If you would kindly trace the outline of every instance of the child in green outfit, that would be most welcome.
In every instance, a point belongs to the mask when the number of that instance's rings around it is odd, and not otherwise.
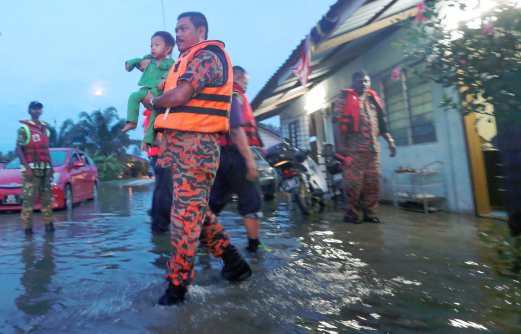
[[[175,39],[171,34],[165,31],[158,31],[151,37],[151,54],[141,58],[137,58],[130,60],[125,63],[125,67],[127,71],[132,71],[135,67],[144,72],[143,73],[137,85],[142,86],[139,90],[134,92],[129,96],[127,114],[127,123],[121,131],[125,132],[136,128],[139,115],[139,109],[141,101],[146,95],[149,90],[155,97],[162,93],[158,86],[164,85],[163,77],[167,74],[173,63],[173,59],[169,58],[175,44]]]

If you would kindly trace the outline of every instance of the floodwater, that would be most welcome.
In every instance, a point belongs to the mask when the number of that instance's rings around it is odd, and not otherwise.
[[[55,211],[56,233],[45,234],[38,212],[33,238],[23,237],[18,214],[0,214],[0,333],[332,333],[521,333],[520,302],[520,283],[514,279],[498,276],[489,260],[493,252],[480,238],[479,222],[474,218],[440,213],[428,216],[382,207],[385,224],[349,225],[341,222],[342,214],[331,209],[321,215],[305,219],[282,198],[265,204],[261,238],[270,251],[255,257],[247,256],[255,273],[252,278],[239,284],[231,284],[219,278],[220,262],[203,253],[198,256],[196,267],[197,273],[186,302],[182,306],[164,307],[155,304],[167,285],[163,279],[169,252],[168,236],[152,236],[147,213],[153,183],[137,180],[129,186],[118,183],[102,184],[98,201],[82,203],[71,212]],[[232,205],[220,218],[240,250],[245,248],[245,231]]]

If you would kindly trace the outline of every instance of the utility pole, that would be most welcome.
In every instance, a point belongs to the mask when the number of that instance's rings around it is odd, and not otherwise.
[[[163,30],[166,31],[166,20],[165,15],[164,0],[161,0],[162,15],[163,23]]]

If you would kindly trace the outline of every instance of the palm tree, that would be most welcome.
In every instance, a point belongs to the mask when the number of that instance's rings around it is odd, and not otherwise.
[[[11,150],[12,151],[9,151],[5,154],[1,152],[0,153],[0,162],[5,163],[6,163],[14,159],[16,156],[15,152]]]
[[[73,137],[75,133],[74,129],[75,125],[71,119],[67,119],[67,120],[63,122],[58,131],[56,125],[54,126],[48,125],[49,130],[51,134],[50,139],[50,147],[74,147],[73,143],[75,142]]]
[[[125,124],[125,120],[119,118],[117,111],[114,107],[109,107],[102,111],[98,110],[90,113],[84,112],[80,113],[80,120],[74,127],[74,140],[80,144],[81,148],[87,151],[95,153],[99,155],[108,156],[114,154],[118,156],[124,155],[129,146],[134,145],[139,143],[139,141],[130,139],[127,133],[119,133]]]
[[[126,152],[131,145],[139,145],[140,141],[130,139],[127,133],[120,132],[126,121],[119,118],[117,111],[114,107],[110,107],[103,110],[96,110],[89,113],[85,112],[81,112],[79,116],[79,120],[76,124],[70,119],[66,120],[57,131],[56,127],[48,126],[51,133],[51,147],[74,147],[82,150],[88,153],[93,159],[98,167],[99,172],[102,179],[111,179],[120,174],[128,160]]]

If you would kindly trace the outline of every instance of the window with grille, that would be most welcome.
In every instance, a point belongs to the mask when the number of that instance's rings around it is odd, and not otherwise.
[[[432,142],[436,142],[436,135],[434,123],[434,108],[431,87],[428,80],[417,76],[412,70],[407,73],[402,73],[398,80],[387,79],[382,83],[386,109],[389,123],[388,126],[389,130],[396,142],[400,146]]]
[[[298,136],[298,120],[297,120],[290,122],[288,125],[289,138],[293,147],[299,147]]]

